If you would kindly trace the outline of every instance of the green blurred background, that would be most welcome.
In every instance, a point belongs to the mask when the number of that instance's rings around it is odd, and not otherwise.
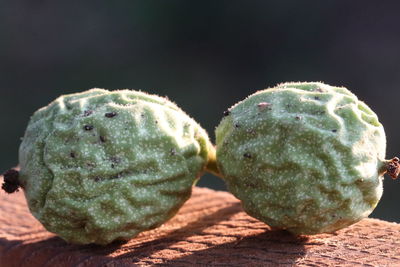
[[[221,119],[223,111],[256,90],[268,87],[284,81],[323,81],[333,85],[346,86],[355,93],[377,113],[386,130],[388,141],[387,158],[400,154],[397,103],[400,93],[397,87],[400,83],[400,3],[395,1],[322,1],[318,0],[230,1],[131,1],[44,1],[0,1],[0,110],[1,138],[0,169],[4,170],[17,164],[17,155],[20,139],[31,114],[61,94],[76,92],[95,87],[112,89],[133,88],[168,96],[198,121],[214,140],[214,129]],[[400,182],[385,178],[385,194],[372,216],[392,221],[400,221],[399,201]],[[205,175],[198,185],[225,190],[225,185],[221,180],[211,175]]]

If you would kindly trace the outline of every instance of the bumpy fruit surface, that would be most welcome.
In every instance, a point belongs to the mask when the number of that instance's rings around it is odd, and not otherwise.
[[[129,239],[144,230],[155,228],[173,216],[190,195],[192,187],[204,169],[208,159],[208,155],[212,148],[206,133],[200,126],[173,103],[164,98],[132,90],[109,91],[101,89],[93,89],[85,92],[62,96],[47,106],[37,111],[31,118],[19,150],[20,164],[19,182],[24,190],[31,213],[50,231],[56,233],[68,242],[83,244],[91,243],[106,244],[117,239]]]
[[[285,229],[296,234],[314,234],[324,232],[332,232],[352,224],[369,215],[377,204],[382,194],[382,175],[388,171],[394,178],[398,173],[398,159],[384,160],[386,143],[384,130],[375,113],[346,88],[334,87],[321,83],[283,83],[274,88],[259,91],[238,103],[224,113],[225,116],[216,130],[217,162],[231,192],[242,201],[243,207],[248,214],[274,227]]]

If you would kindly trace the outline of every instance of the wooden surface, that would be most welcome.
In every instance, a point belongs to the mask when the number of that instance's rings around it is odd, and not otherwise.
[[[126,243],[114,243],[104,247],[91,245],[85,246],[69,245],[59,238],[43,229],[41,225],[29,214],[22,191],[11,195],[0,192],[0,266],[145,266],[149,265],[180,266],[336,266],[400,266],[400,225],[374,219],[366,219],[350,227],[333,234],[324,234],[313,236],[294,237],[286,232],[271,230],[267,225],[248,216],[243,212],[239,203],[231,194],[202,188],[195,188],[192,197],[174,218],[159,228],[142,234]]]

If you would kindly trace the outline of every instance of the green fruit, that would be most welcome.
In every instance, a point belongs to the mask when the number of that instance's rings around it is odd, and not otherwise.
[[[57,234],[68,242],[82,244],[94,243],[99,244],[106,244],[118,239],[128,239],[143,231],[157,227],[172,217],[190,196],[192,187],[202,173],[213,150],[206,133],[200,126],[173,103],[166,99],[141,92],[128,90],[110,91],[99,89],[93,89],[85,92],[62,96],[47,106],[37,111],[31,119],[19,150],[20,170],[18,181],[23,188],[31,212],[48,230]],[[4,189],[10,184],[5,180]]]
[[[322,83],[283,83],[274,88],[259,91],[233,106],[225,115],[216,130],[217,162],[231,192],[242,201],[243,208],[250,215],[274,227],[285,229],[296,234],[315,234],[325,232],[332,232],[352,224],[369,215],[377,204],[382,194],[382,177],[386,171],[395,178],[399,172],[398,159],[384,160],[386,143],[384,130],[375,113],[346,88],[330,86]]]

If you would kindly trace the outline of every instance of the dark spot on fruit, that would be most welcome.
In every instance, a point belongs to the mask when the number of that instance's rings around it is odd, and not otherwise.
[[[92,113],[93,115],[93,110],[85,110],[83,116],[86,117],[91,115]]]
[[[110,179],[116,179],[124,177],[123,176],[123,172],[121,172],[117,174],[110,177]]]
[[[96,164],[91,162],[87,162],[86,165],[87,167],[92,168],[96,167]]]
[[[75,158],[76,156],[74,152],[71,152],[70,155],[71,158]]]
[[[121,161],[122,160],[118,157],[114,156],[115,157],[111,157],[110,160],[112,162],[116,164],[120,163]]]
[[[252,158],[252,155],[250,153],[247,152],[242,155],[246,158],[250,158],[248,159]]]
[[[102,143],[106,142],[106,138],[104,136],[100,136],[100,140]]]
[[[10,194],[18,191],[21,186],[21,185],[18,179],[19,177],[19,173],[18,171],[14,169],[9,169],[11,170],[7,170],[3,175],[3,179],[4,181],[2,185],[2,188],[5,192]]]
[[[257,106],[260,112],[261,111],[262,111],[268,108],[268,110],[271,110],[270,106],[273,104],[266,102],[260,102],[262,103],[258,103]]]
[[[223,112],[223,116],[225,116],[225,117],[230,115],[232,113],[228,110],[227,110]]]
[[[91,125],[85,125],[84,128],[84,130],[89,131],[93,129],[94,127]]]
[[[332,132],[336,133],[338,131],[335,129],[333,129]]]
[[[109,113],[105,113],[105,117],[110,118],[112,118],[118,115],[117,114],[116,112],[107,112]]]

